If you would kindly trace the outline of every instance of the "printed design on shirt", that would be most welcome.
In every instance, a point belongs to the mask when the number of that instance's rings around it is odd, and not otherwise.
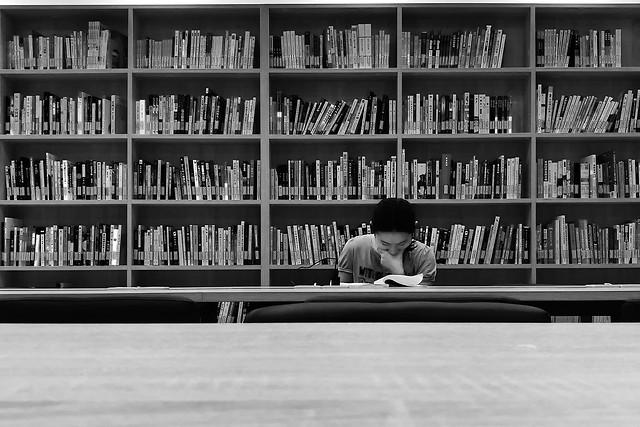
[[[377,271],[366,267],[360,266],[359,269],[357,282],[362,283],[371,283],[383,276],[382,272]]]

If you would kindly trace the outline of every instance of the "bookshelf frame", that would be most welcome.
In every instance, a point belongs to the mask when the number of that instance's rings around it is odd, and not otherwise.
[[[0,287],[52,287],[63,281],[84,287],[169,285],[178,288],[188,286],[209,287],[248,286],[265,287],[310,281],[310,270],[322,280],[332,272],[334,266],[318,266],[304,272],[297,266],[269,266],[269,226],[291,219],[320,218],[324,211],[347,218],[352,223],[366,222],[376,200],[315,201],[269,200],[269,169],[293,150],[296,155],[305,155],[311,146],[337,158],[342,147],[353,147],[364,152],[389,152],[401,159],[403,148],[410,154],[432,149],[440,153],[446,146],[459,153],[490,151],[493,140],[524,157],[523,198],[514,200],[414,200],[420,224],[445,224],[453,218],[467,225],[488,224],[495,213],[531,226],[529,265],[438,265],[438,284],[473,285],[555,285],[594,282],[630,283],[638,272],[640,265],[546,265],[537,263],[535,225],[565,211],[575,216],[586,210],[593,219],[604,221],[612,214],[617,221],[640,207],[640,199],[541,199],[536,197],[536,159],[543,153],[553,153],[555,143],[569,155],[577,157],[581,143],[594,147],[614,145],[640,158],[640,149],[632,147],[636,134],[536,134],[536,83],[553,82],[589,93],[589,85],[616,79],[640,86],[640,45],[632,21],[640,16],[640,6],[516,4],[373,4],[364,11],[358,4],[330,5],[303,5],[277,4],[194,6],[47,6],[62,21],[50,28],[44,22],[44,6],[0,6],[0,116],[6,117],[5,97],[15,89],[38,92],[44,88],[71,90],[79,80],[92,87],[103,87],[106,81],[124,95],[128,114],[126,132],[115,135],[70,135],[66,136],[0,135],[0,163],[3,167],[14,155],[43,152],[49,148],[82,157],[87,143],[96,145],[98,156],[113,151],[131,167],[142,155],[164,150],[176,156],[184,145],[193,153],[215,154],[225,150],[252,151],[262,162],[260,200],[231,201],[152,201],[148,200],[68,201],[45,202],[0,200],[1,216],[24,215],[28,218],[63,218],[68,214],[79,217],[87,209],[124,224],[121,265],[105,267],[0,267]],[[228,223],[238,217],[254,221],[260,228],[261,265],[241,266],[133,266],[133,233],[140,219],[176,222],[187,208],[189,217],[203,223],[212,216]],[[255,135],[135,135],[135,99],[156,88],[160,94],[169,92],[174,83],[188,87],[220,82],[238,91],[248,83],[258,100]],[[392,88],[389,96],[397,100],[397,134],[364,136],[270,135],[268,101],[274,90],[291,83],[315,96],[323,92],[336,99],[351,96],[356,85]],[[358,19],[386,24],[392,32],[392,56],[389,69],[269,69],[268,35],[286,28],[289,15],[297,19],[291,29],[320,28],[329,22],[339,26]],[[246,21],[257,39],[253,70],[191,70],[139,69],[135,67],[135,40],[146,30],[169,37],[173,28],[164,33],[160,24],[151,21],[155,15],[161,22],[170,22],[176,9],[176,28],[205,25],[206,19],[222,12],[238,28]],[[78,23],[102,17],[126,33],[128,44],[127,68],[102,70],[12,70],[6,68],[6,45],[16,26],[32,23],[45,31],[67,30]],[[401,130],[403,97],[419,87],[426,91],[429,85],[455,90],[504,90],[515,96],[514,133],[498,135],[405,135]],[[442,30],[455,30],[456,19],[468,26],[491,20],[494,25],[506,24],[512,41],[501,69],[406,69],[399,65],[402,29],[418,30],[420,16],[442,17]],[[538,25],[567,26],[573,19],[584,20],[584,27],[602,17],[604,27],[620,23],[628,34],[621,68],[536,68],[535,36]],[[131,172],[127,183],[130,196],[133,185]],[[402,195],[402,183],[398,180],[396,192]]]

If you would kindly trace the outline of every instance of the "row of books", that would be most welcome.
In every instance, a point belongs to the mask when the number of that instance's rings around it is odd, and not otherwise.
[[[456,94],[444,95],[436,93],[408,95],[404,98],[403,115],[404,134],[486,134],[513,133],[512,97],[505,95],[494,96],[485,94],[471,94],[465,91],[461,97]]]
[[[295,135],[314,134],[318,135],[383,134],[396,133],[396,101],[391,99],[386,95],[379,97],[371,91],[368,98],[355,99],[350,103],[344,99],[331,102],[323,98],[319,101],[309,102],[295,95],[289,96],[283,95],[281,91],[277,91],[275,98],[270,96],[269,101],[270,105],[269,114],[270,135]]]
[[[429,30],[414,34],[410,31],[402,31],[401,50],[402,62],[405,68],[501,68],[506,40],[506,33],[501,29],[495,28],[488,24],[483,28],[479,27],[475,30],[462,30],[456,31],[451,34],[443,34],[439,31]]]
[[[582,323],[582,319],[581,316],[577,315],[552,315],[551,318],[551,323]]]
[[[183,155],[175,166],[169,161],[139,159],[133,175],[133,199],[156,200],[258,200],[260,192],[260,160],[232,160],[229,164],[193,159]],[[91,160],[73,162],[45,152],[45,158],[24,157],[13,159],[5,167],[6,200],[127,200],[127,163]],[[324,161],[290,160],[270,170],[270,194],[272,199],[309,200],[375,199],[394,195],[396,176],[396,156],[391,156],[389,160],[367,162],[365,155],[350,158],[346,151],[339,159]],[[522,164],[519,157],[500,156],[494,160],[480,160],[474,156],[466,162],[452,160],[452,154],[445,153],[438,159],[429,159],[423,162],[415,158],[403,163],[404,197],[412,199],[516,199],[522,197]],[[590,154],[577,161],[569,159],[552,160],[539,158],[536,162],[538,198],[640,198],[640,161],[634,159],[616,160],[615,150],[599,154]]]
[[[293,224],[280,228],[271,225],[269,232],[270,265],[313,265],[318,264],[335,265],[344,245],[351,237],[371,233],[370,225],[365,223],[355,226],[340,224],[333,220],[330,224]]]
[[[115,94],[100,96],[95,96],[81,90],[76,97],[70,96],[61,97],[49,92],[45,92],[41,95],[24,95],[18,92],[6,97],[5,126],[5,134],[16,135],[40,135],[111,134],[122,133],[126,128],[126,116],[124,103],[120,96]]]
[[[135,134],[253,134],[255,126],[255,115],[257,103],[256,97],[243,100],[240,96],[222,97],[206,87],[204,95],[173,94],[163,95],[149,95],[147,100],[143,99],[135,101]]]
[[[572,222],[567,220],[566,215],[559,215],[546,225],[538,224],[536,228],[538,246],[537,251],[538,264],[637,264],[640,260],[640,218],[623,223],[609,226],[603,226],[590,222],[586,219],[578,219]]]
[[[583,316],[577,315],[551,315],[551,323],[580,323],[585,322],[590,323],[612,323],[611,315],[595,315],[583,318]]]
[[[577,31],[572,29],[564,29],[549,28],[536,31],[536,67],[622,67],[622,30],[618,28],[613,31],[607,29],[599,30],[593,29],[587,30],[585,34],[581,34]]]
[[[73,32],[66,36],[54,35],[42,35],[35,31],[25,36],[14,35],[7,45],[7,68],[12,69],[97,69],[120,68],[126,67],[127,53],[127,43],[126,36],[105,26],[99,21],[89,21],[87,33],[81,30]]]
[[[116,224],[61,226],[23,226],[20,219],[5,217],[2,223],[2,262],[4,266],[78,266],[119,265],[122,227]],[[242,222],[238,225],[226,227],[207,225],[137,227],[134,237],[134,265],[246,265],[259,264],[259,241],[258,226]],[[638,264],[640,257],[640,219],[604,228],[581,218],[575,222],[567,222],[565,215],[559,215],[550,224],[536,226],[538,264]],[[500,225],[500,217],[496,216],[492,225],[467,226],[453,223],[450,228],[422,227],[416,230],[415,238],[432,247],[438,264],[529,264],[529,227],[521,224]],[[335,221],[328,225],[289,225],[284,229],[270,226],[270,265],[310,265],[318,263],[334,264],[346,241],[353,236],[370,233],[370,227],[366,224],[349,229],[348,225],[338,226]]]
[[[321,34],[297,34],[292,30],[283,31],[282,35],[270,35],[269,58],[271,68],[389,68],[390,35],[383,30],[372,35],[371,24],[355,24],[343,31],[329,25]],[[126,37],[96,21],[90,21],[88,31],[74,31],[66,36],[51,35],[45,36],[34,31],[26,36],[15,35],[7,42],[7,64],[9,69],[98,69],[126,67]],[[226,31],[224,35],[204,34],[198,29],[186,30],[175,30],[172,39],[157,40],[150,38],[136,40],[136,68],[209,69],[253,69],[256,39],[247,30],[242,34]],[[474,30],[460,30],[447,35],[435,30],[421,31],[419,35],[406,30],[402,32],[401,55],[405,68],[501,68],[507,34],[503,30],[487,25]],[[547,28],[536,31],[536,67],[622,67],[622,29],[589,29],[583,35],[572,29]]]
[[[500,225],[500,216],[496,216],[492,224],[488,225],[467,226],[460,224],[453,224],[450,228],[434,227],[418,227],[413,237],[433,248],[437,263],[444,264],[526,264],[530,262],[529,255],[530,227],[520,224]],[[372,233],[370,225],[365,223],[352,227],[347,224],[338,225],[334,220],[331,224],[294,224],[279,228],[271,225],[269,235],[270,265],[304,265],[327,264],[334,265],[346,242],[354,236]]]
[[[563,95],[557,97],[551,84],[545,90],[542,85],[537,84],[537,133],[603,133],[607,132],[626,133],[635,133],[640,131],[640,88],[636,91],[630,90],[624,91],[615,99],[607,94],[600,101],[596,96],[590,95],[585,96],[577,95]]]
[[[122,237],[122,224],[64,225],[34,226],[23,226],[23,221],[17,218],[5,217],[2,223],[2,265],[7,266],[87,266],[120,265],[120,253]]]
[[[600,154],[590,154],[577,161],[565,158],[559,160],[537,159],[537,196],[543,198],[640,198],[640,176],[639,160],[631,159],[616,160],[616,155],[614,149]]]
[[[223,227],[217,227],[213,224],[176,226],[167,225],[149,226],[138,225],[134,233],[133,261],[134,265],[177,265],[181,266],[200,265],[251,265],[260,263],[259,246],[260,236],[258,226],[241,221],[238,225]]]
[[[517,199],[522,197],[522,164],[518,156],[508,157],[501,155],[496,160],[480,160],[475,156],[466,162],[452,160],[452,154],[445,153],[438,159],[429,159],[425,161],[419,161],[415,158],[405,163],[404,193],[406,198],[411,199]]]
[[[522,224],[500,224],[500,216],[495,216],[493,223],[489,225],[466,226],[462,224],[453,224],[449,227],[419,227],[416,231],[416,240],[422,241],[433,249],[437,264],[530,264],[529,253],[530,227]]]
[[[247,302],[239,301],[222,301],[218,302],[217,309],[217,323],[243,323],[246,317],[248,304]]]
[[[209,32],[205,33],[199,29],[190,30],[174,30],[174,36],[170,39],[156,40],[148,37],[144,39],[136,40],[136,55],[135,62],[137,68],[169,69],[253,69],[256,38],[247,31],[240,33],[225,31],[225,35],[215,35]]]
[[[377,34],[372,34],[372,28],[370,23],[352,25],[342,31],[332,26],[326,27],[321,34],[314,34],[307,30],[302,34],[296,34],[295,30],[284,30],[281,35],[269,35],[269,67],[274,68],[299,69],[312,68],[389,68],[390,42],[390,34],[380,29]]]
[[[139,159],[133,172],[133,198],[151,200],[258,200],[260,193],[260,160],[239,160],[235,159],[230,162],[217,163],[211,160],[206,160],[191,159],[187,156],[181,156],[178,163],[174,164],[169,161],[157,160],[150,161]]]
[[[31,157],[23,157],[12,160],[5,167],[6,200],[127,200],[127,179],[128,171],[127,164],[122,162],[111,162],[91,160],[81,161],[73,161],[65,159],[61,159],[50,153],[46,153],[44,160]]]
[[[395,197],[397,177],[397,156],[391,156],[388,160],[374,161],[367,162],[366,156],[349,157],[348,152],[343,152],[339,159],[325,161],[317,160],[309,162],[302,160],[288,160],[286,164],[280,164],[270,170],[270,195],[271,199],[296,200],[319,200],[376,199],[388,197]]]

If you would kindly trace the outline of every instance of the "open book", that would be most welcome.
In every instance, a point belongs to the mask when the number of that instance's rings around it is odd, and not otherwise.
[[[423,278],[423,273],[411,276],[394,274],[384,276],[372,283],[341,283],[340,287],[352,287],[356,288],[361,287],[408,287],[419,286]]]
[[[385,284],[393,287],[396,286],[417,286],[421,284],[423,277],[423,273],[411,276],[393,274],[387,275],[375,281],[374,284]]]

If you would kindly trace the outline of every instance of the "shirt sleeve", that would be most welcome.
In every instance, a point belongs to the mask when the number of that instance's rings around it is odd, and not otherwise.
[[[423,279],[420,285],[433,285],[435,282],[437,270],[435,256],[431,247],[429,246],[424,246],[423,249],[416,251],[413,261],[414,261],[415,274],[423,273]]]
[[[339,256],[338,263],[338,271],[350,274],[353,274],[353,270],[354,244],[353,237],[347,241],[341,252]]]

